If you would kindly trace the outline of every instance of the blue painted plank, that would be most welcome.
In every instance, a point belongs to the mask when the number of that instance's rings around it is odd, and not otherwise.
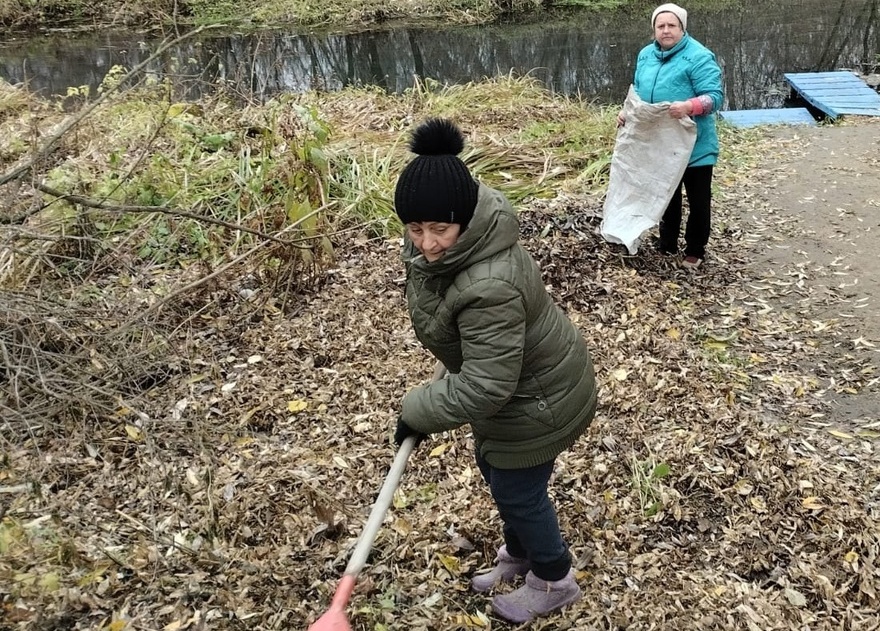
[[[866,103],[871,104],[877,103],[880,99],[880,95],[858,94],[852,93],[830,92],[812,92],[810,93],[814,98],[826,101],[832,101],[845,102],[849,101]]]
[[[739,110],[719,112],[719,116],[737,127],[745,128],[760,125],[786,124],[791,125],[816,125],[816,121],[806,108],[778,108],[776,109]]]
[[[839,71],[832,73],[785,73],[791,80],[801,84],[829,84],[829,85],[850,83],[855,84],[861,80],[852,71]]]
[[[817,86],[801,85],[799,89],[808,91],[812,94],[821,95],[831,95],[840,94],[859,95],[880,97],[876,92],[866,85],[860,87],[848,84],[835,86],[827,85]]]
[[[819,79],[824,78],[829,78],[836,79],[852,77],[856,75],[850,71],[842,70],[837,70],[833,71],[820,71],[814,72],[792,73],[787,73],[788,75],[796,77],[815,78]]]
[[[833,119],[845,114],[880,116],[880,95],[866,84],[863,80],[851,71],[832,71],[830,72],[804,73],[785,73],[785,78],[803,99]]]

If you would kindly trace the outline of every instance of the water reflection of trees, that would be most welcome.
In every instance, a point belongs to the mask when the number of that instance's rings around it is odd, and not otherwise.
[[[270,33],[216,37],[186,44],[153,71],[171,75],[192,94],[219,78],[244,94],[263,98],[281,91],[299,91],[312,88],[335,90],[347,85],[377,85],[394,92],[411,88],[417,75],[447,82],[464,82],[507,73],[531,74],[557,92],[583,95],[604,102],[621,102],[631,79],[636,52],[651,37],[647,16],[577,13],[570,18],[542,24],[445,28],[412,28],[354,34],[303,35]],[[784,0],[745,9],[734,7],[715,12],[690,11],[689,31],[715,51],[724,66],[728,109],[779,106],[787,93],[783,73],[851,67],[874,60],[880,49],[879,0],[839,0],[830,4],[816,0]],[[34,37],[24,45],[0,48],[0,74],[15,83],[30,78],[32,85],[63,93],[68,85],[97,84],[112,64],[132,66],[149,55],[150,46],[121,36],[46,42]]]
[[[742,8],[727,12],[727,19],[707,21],[701,40],[712,45],[724,65],[729,109],[772,107],[779,106],[789,90],[783,78],[784,73],[818,71],[842,68],[856,68],[880,52],[880,29],[877,24],[878,0],[859,2],[841,0],[824,5],[810,2],[765,3],[760,10]]]

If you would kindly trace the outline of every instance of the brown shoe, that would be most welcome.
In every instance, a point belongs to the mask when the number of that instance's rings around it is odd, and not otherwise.
[[[688,255],[683,259],[682,263],[682,267],[689,269],[694,269],[699,268],[703,260],[693,255]]]

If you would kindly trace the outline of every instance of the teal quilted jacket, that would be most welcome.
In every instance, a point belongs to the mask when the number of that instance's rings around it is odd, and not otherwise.
[[[640,98],[649,103],[680,101],[703,95],[709,96],[713,102],[712,112],[694,117],[697,127],[697,137],[688,166],[703,166],[716,164],[719,153],[719,145],[715,121],[716,113],[723,104],[722,73],[713,52],[686,33],[682,40],[668,51],[663,51],[656,41],[643,48],[638,55],[633,85]]]

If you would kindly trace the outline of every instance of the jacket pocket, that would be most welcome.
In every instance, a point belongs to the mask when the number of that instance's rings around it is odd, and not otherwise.
[[[543,436],[557,429],[552,412],[548,403],[542,397],[532,396],[514,395],[496,415],[489,419],[472,424],[475,434],[479,434],[482,438],[496,440],[502,442],[515,442],[531,440]]]

